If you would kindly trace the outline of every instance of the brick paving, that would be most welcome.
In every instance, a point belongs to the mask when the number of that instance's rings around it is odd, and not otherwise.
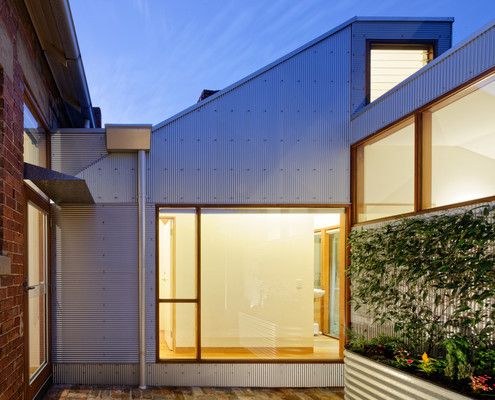
[[[133,387],[128,387],[62,386],[54,386],[46,393],[44,400],[73,399],[147,399],[153,400],[166,399],[199,399],[203,400],[244,399],[254,399],[313,400],[321,399],[324,400],[340,400],[344,399],[343,390],[332,388],[278,388],[274,389],[258,388],[209,388],[193,387],[179,388],[173,387],[151,388],[143,390]]]

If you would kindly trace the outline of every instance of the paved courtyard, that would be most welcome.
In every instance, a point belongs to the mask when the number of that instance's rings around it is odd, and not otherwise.
[[[327,400],[339,400],[344,399],[343,390],[332,388],[279,388],[275,389],[255,388],[207,388],[195,387],[177,388],[173,387],[157,388],[151,388],[146,390],[142,390],[132,387],[98,387],[76,386],[53,386],[45,396],[45,400],[66,399],[184,399],[201,399],[205,400],[226,399],[257,399],[312,400],[322,399]]]

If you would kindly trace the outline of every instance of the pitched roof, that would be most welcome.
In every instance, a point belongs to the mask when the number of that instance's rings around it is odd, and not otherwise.
[[[176,114],[153,126],[152,131],[157,130],[164,126],[185,115],[192,112],[207,103],[233,90],[282,63],[335,34],[356,22],[446,22],[453,22],[455,18],[449,17],[361,17],[355,16],[325,33],[310,41],[298,48],[243,78],[236,82],[217,92]]]

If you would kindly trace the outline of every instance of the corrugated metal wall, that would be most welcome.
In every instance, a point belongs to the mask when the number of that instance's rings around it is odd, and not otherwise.
[[[407,80],[368,106],[364,110],[353,117],[352,124],[352,143],[356,142],[410,113],[485,71],[495,66],[495,22],[478,34],[477,34],[431,63]]]
[[[138,362],[138,351],[137,256],[137,205],[114,204],[110,205],[54,207],[54,222],[53,227],[56,263],[52,267],[53,296],[52,309],[53,352],[54,362]]]
[[[51,133],[51,169],[71,175],[75,175],[91,164],[107,154],[106,150],[105,133],[105,129],[63,129]]]
[[[408,41],[433,40],[437,41],[437,56],[442,54],[451,47],[452,33],[451,21],[430,21],[426,22],[418,21],[393,21],[386,23],[378,21],[359,21],[352,24],[352,78],[351,101],[351,114],[361,109],[365,106],[366,96],[366,50],[367,52],[366,43],[369,40],[403,40]]]
[[[161,203],[347,203],[349,199],[349,162],[348,158],[349,136],[350,26],[331,36],[248,81],[235,89],[160,127],[153,132],[149,166],[151,171],[148,182],[152,202]]]
[[[152,386],[203,386],[266,387],[342,387],[344,365],[340,363],[318,364],[217,364],[213,363],[203,364],[187,364],[174,363],[170,364],[148,364],[148,383]],[[138,385],[138,364],[54,364],[54,382],[67,384]]]

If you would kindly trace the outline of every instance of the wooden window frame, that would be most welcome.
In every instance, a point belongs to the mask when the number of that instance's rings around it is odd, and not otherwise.
[[[417,127],[417,117],[409,115],[395,123],[388,126],[375,134],[370,136],[364,141],[359,142],[351,147],[351,177],[352,221],[359,223],[365,223],[369,221],[358,222],[358,216],[364,203],[364,190],[359,188],[365,182],[360,179],[364,174],[364,150],[365,146],[374,144],[388,137],[393,135],[412,124],[414,125],[414,171],[413,208],[416,212],[417,207],[416,190],[416,170],[418,166],[416,159],[418,156],[416,153],[418,136]],[[383,220],[392,216],[390,216],[372,220],[370,221]]]
[[[429,62],[437,56],[438,52],[438,40],[424,40],[420,39],[416,40],[402,39],[366,39],[366,62],[365,75],[366,73],[365,82],[365,104],[367,105],[373,102],[370,101],[371,95],[371,51],[373,47],[378,47],[384,49],[396,50],[415,49],[427,50]]]
[[[421,107],[409,113],[372,134],[351,145],[350,153],[351,179],[351,226],[359,226],[394,220],[401,218],[433,212],[488,202],[495,200],[495,195],[436,207],[429,207],[431,193],[428,184],[431,180],[431,116],[432,108],[436,108],[450,101],[455,101],[457,95],[466,92],[462,97],[467,96],[470,87],[495,73],[495,66],[474,77]],[[358,175],[363,174],[359,169],[363,167],[359,161],[359,149],[380,139],[386,132],[412,118],[414,118],[415,129],[414,201],[414,211],[381,218],[373,219],[368,221],[358,222],[358,197],[363,195],[358,189]]]
[[[344,357],[344,347],[349,339],[350,317],[351,313],[350,296],[350,279],[347,273],[350,257],[350,251],[347,241],[351,226],[351,204],[345,204],[175,204],[155,204],[155,211],[155,336],[155,362],[162,364],[191,363],[214,364],[251,364],[260,363],[283,364],[316,364],[343,363]],[[338,359],[252,359],[208,359],[201,358],[201,210],[206,209],[251,209],[255,208],[272,209],[306,208],[315,209],[341,209],[345,210],[340,215],[341,236],[346,240],[341,240],[339,253],[343,267],[339,271],[339,278],[341,283],[340,302],[339,330],[342,338],[339,342],[339,355]],[[196,299],[160,299],[158,287],[159,277],[159,218],[161,209],[194,209],[196,220]],[[159,352],[160,345],[159,340],[159,303],[196,303],[196,358],[183,358],[161,359]]]

